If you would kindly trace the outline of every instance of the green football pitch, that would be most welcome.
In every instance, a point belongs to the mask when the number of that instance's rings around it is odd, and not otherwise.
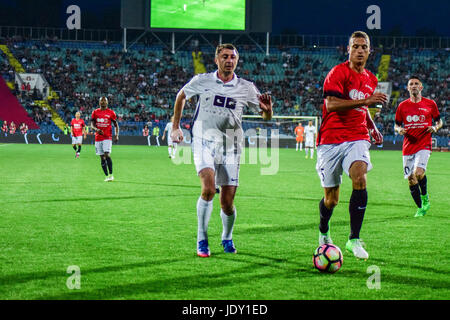
[[[246,17],[245,4],[245,0],[229,0],[225,1],[211,0],[162,0],[158,1],[152,1],[151,10],[151,28],[171,28],[194,29],[213,29],[236,30],[245,30],[245,21]]]
[[[449,237],[449,173],[450,153],[432,153],[427,172],[431,208],[424,218],[414,218],[415,207],[402,173],[401,151],[370,151],[374,168],[368,175],[369,201],[361,236],[370,255],[368,261],[361,261],[344,251],[344,265],[336,274],[322,274],[313,268],[312,255],[318,240],[318,204],[323,194],[314,166],[315,161],[292,149],[279,149],[279,169],[276,175],[260,175],[260,169],[265,165],[245,164],[241,166],[240,183],[236,197],[237,217],[234,232],[237,254],[225,254],[220,244],[222,226],[219,214],[218,196],[214,201],[214,209],[209,226],[211,258],[196,257],[196,204],[200,191],[199,182],[193,164],[175,165],[168,157],[166,147],[131,146],[114,145],[112,154],[115,182],[106,183],[93,145],[84,145],[80,159],[75,159],[71,145],[34,145],[2,144],[0,148],[0,234],[0,299],[67,299],[236,300],[260,299],[264,300],[345,299],[450,299],[450,259],[447,244]],[[350,180],[344,174],[340,200],[331,221],[331,230],[334,243],[343,249],[349,233],[348,202],[351,190]],[[66,283],[72,279],[69,266],[77,266],[81,275],[80,289],[69,289]]]

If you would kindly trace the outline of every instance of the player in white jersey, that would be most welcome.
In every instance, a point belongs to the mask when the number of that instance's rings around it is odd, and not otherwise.
[[[308,158],[308,151],[309,151],[311,159],[313,159],[314,153],[315,138],[316,134],[316,130],[315,126],[312,125],[312,121],[309,121],[308,126],[306,126],[304,131],[305,139],[305,146],[306,158]]]
[[[220,197],[221,209],[220,213],[223,225],[222,242],[225,253],[237,253],[232,239],[232,234],[236,213],[234,205],[234,199],[238,183],[240,155],[243,141],[242,118],[244,107],[248,107],[260,113],[264,120],[270,120],[272,116],[272,100],[269,94],[260,94],[258,90],[253,83],[237,77],[234,72],[240,55],[232,44],[223,44],[216,47],[215,60],[218,70],[214,72],[196,75],[178,92],[175,104],[172,137],[173,142],[182,142],[183,134],[180,128],[180,120],[186,100],[197,94],[198,101],[193,120],[192,135],[193,133],[192,146],[195,166],[201,181],[201,195],[197,202],[198,229],[197,238],[197,254],[201,257],[210,257],[210,252],[208,242],[207,229],[213,206],[216,184],[221,186]]]
[[[171,135],[173,126],[173,122],[174,118],[172,115],[170,122],[168,122],[164,130],[162,140],[164,140],[167,132],[168,146],[169,159],[170,158],[174,158],[176,153],[176,151],[177,143],[173,142]]]

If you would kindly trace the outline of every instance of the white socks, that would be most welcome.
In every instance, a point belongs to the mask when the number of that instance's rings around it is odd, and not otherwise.
[[[310,151],[311,155],[311,158],[313,158],[314,154],[314,148],[309,149],[312,151]]]
[[[208,238],[207,233],[208,225],[211,215],[211,213],[213,209],[213,201],[214,200],[208,201],[203,200],[200,195],[197,204],[198,227],[197,241],[207,240]]]
[[[220,216],[221,216],[223,225],[222,240],[232,240],[232,236],[233,228],[236,217],[236,208],[234,208],[234,212],[233,215],[227,216],[221,209]]]

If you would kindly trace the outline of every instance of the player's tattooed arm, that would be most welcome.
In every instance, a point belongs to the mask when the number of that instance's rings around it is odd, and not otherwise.
[[[115,135],[114,140],[116,143],[119,139],[119,133],[120,131],[119,126],[117,120],[112,120],[112,122],[115,127]]]
[[[381,145],[383,142],[383,136],[379,131],[370,115],[369,111],[366,111],[366,117],[367,125],[370,134],[375,141],[376,146],[377,145]]]
[[[442,119],[439,119],[434,126],[429,126],[427,129],[428,132],[431,133],[435,133],[440,129],[442,128],[443,124],[443,123]]]
[[[271,120],[272,119],[273,111],[272,106],[273,108],[273,104],[271,96],[267,93],[265,93],[259,96],[259,104],[261,111],[262,118],[267,121]]]
[[[394,129],[398,134],[403,135],[407,132],[406,131],[401,125],[402,124],[396,123],[395,122]]]
[[[90,126],[94,132],[99,133],[97,134],[103,135],[103,131],[100,129],[99,129],[95,126],[93,121],[91,121]]]
[[[343,111],[353,109],[364,106],[370,106],[379,104],[383,104],[387,102],[387,96],[380,92],[375,92],[373,95],[365,99],[355,100],[344,99],[333,96],[326,96],[326,107],[328,112],[339,111]]]

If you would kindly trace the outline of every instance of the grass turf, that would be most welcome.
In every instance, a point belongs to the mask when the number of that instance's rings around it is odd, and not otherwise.
[[[339,205],[335,209],[331,222],[332,239],[344,252],[343,268],[335,274],[321,274],[312,267],[312,253],[317,246],[318,232],[318,204],[323,195],[315,168],[315,160],[305,159],[304,153],[281,148],[278,174],[261,176],[259,165],[242,165],[236,201],[237,215],[234,237],[238,255],[224,254],[220,244],[221,226],[218,197],[214,199],[214,209],[209,226],[211,257],[205,260],[196,256],[196,202],[200,192],[199,181],[193,165],[175,165],[167,158],[167,147],[128,146],[113,145],[114,183],[105,183],[99,160],[92,145],[84,145],[80,159],[75,159],[73,150],[67,145],[30,145],[9,144],[0,146],[1,185],[0,228],[0,299],[239,299],[450,299],[449,254],[446,244],[449,235],[448,210],[450,206],[447,168],[450,160],[450,153],[432,153],[427,173],[431,207],[425,218],[414,218],[415,206],[402,173],[401,153],[396,151],[371,151],[374,168],[368,175],[369,203],[361,234],[371,258],[361,262],[344,251],[349,229],[348,202],[351,190],[351,181],[344,174]],[[81,290],[69,290],[65,284],[68,278],[67,267],[77,265],[81,272]],[[373,274],[367,272],[371,265],[380,269],[381,289],[368,289],[367,280]]]

